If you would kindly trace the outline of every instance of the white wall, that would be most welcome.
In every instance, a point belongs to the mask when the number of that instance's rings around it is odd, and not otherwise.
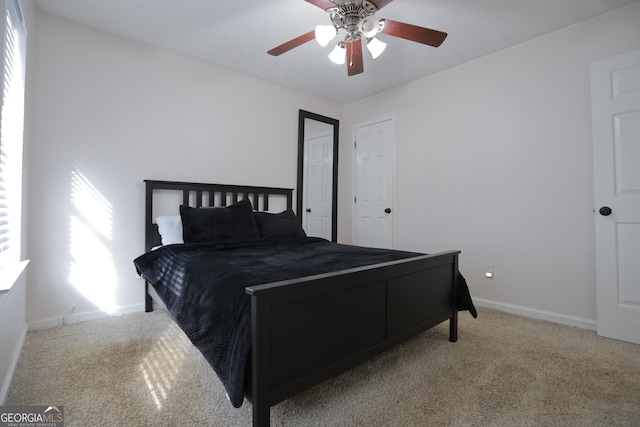
[[[137,280],[132,260],[143,252],[143,179],[157,179],[296,187],[296,172],[298,108],[333,117],[341,115],[340,105],[81,25],[39,12],[37,17],[36,52],[37,70],[30,81],[32,102],[29,159],[29,257],[31,261],[29,276],[28,318],[34,328],[100,316],[106,309],[117,313],[142,309],[143,281]]]
[[[591,62],[640,47],[640,1],[629,6],[418,81],[345,106],[342,123],[342,141],[350,137],[354,124],[394,114],[397,121],[397,185],[395,208],[395,247],[405,249],[432,252],[461,249],[460,267],[470,283],[471,293],[480,303],[582,326],[594,327],[596,318],[593,171],[589,67]],[[342,240],[349,240],[351,173],[352,151],[343,146],[340,174]],[[495,279],[483,278],[484,264],[495,263]]]

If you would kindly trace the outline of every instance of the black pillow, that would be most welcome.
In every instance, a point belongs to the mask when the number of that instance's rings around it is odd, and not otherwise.
[[[258,228],[261,237],[306,237],[306,234],[302,228],[294,212],[290,209],[278,214],[262,212],[255,212],[255,218]]]
[[[183,239],[185,243],[210,242],[225,239],[236,239],[255,238],[260,236],[253,213],[251,202],[246,198],[234,204],[223,208],[194,208],[183,205],[180,206],[180,211],[183,227]]]

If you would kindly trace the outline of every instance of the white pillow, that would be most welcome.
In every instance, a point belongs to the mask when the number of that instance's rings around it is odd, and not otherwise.
[[[158,231],[161,237],[162,245],[177,244],[183,244],[183,229],[180,215],[167,215],[165,216],[159,216],[155,218],[156,223],[158,226]]]

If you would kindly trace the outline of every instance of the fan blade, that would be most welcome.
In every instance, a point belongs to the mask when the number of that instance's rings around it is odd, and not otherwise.
[[[378,10],[382,9],[384,7],[389,4],[392,0],[369,0],[369,2],[375,5]]]
[[[329,0],[305,0],[308,2],[324,10],[326,10],[333,7],[337,7],[335,6],[337,5]]]
[[[363,66],[362,43],[360,38],[356,40],[346,44],[346,58],[348,75],[351,76],[362,73],[364,71]]]
[[[280,45],[268,51],[267,53],[274,56],[278,56],[309,41],[313,40],[315,37],[315,31],[311,31],[291,40]]]
[[[384,19],[384,25],[380,33],[405,39],[432,46],[436,47],[440,46],[447,36],[447,33],[427,28],[417,26],[400,22],[387,19]]]

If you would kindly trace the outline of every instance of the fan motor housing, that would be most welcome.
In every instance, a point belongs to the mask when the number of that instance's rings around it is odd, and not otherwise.
[[[358,33],[360,24],[363,19],[369,16],[374,15],[378,8],[372,3],[366,0],[362,1],[345,1],[342,5],[326,10],[330,14],[331,20],[334,26],[339,29],[344,28],[352,37]]]

